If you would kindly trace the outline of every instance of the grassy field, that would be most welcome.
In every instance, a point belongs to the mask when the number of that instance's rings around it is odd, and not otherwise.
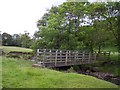
[[[11,58],[7,58],[3,57],[2,63],[3,65],[2,73],[3,79],[2,84],[3,82],[3,87],[8,88],[116,88],[119,86],[112,84],[112,83],[97,79],[97,78],[90,76],[80,74],[70,73],[65,73],[52,70],[44,68],[37,68],[31,67],[31,62],[23,60],[18,60]]]
[[[25,48],[10,46],[0,46],[0,50],[1,49],[6,53],[7,53],[11,51],[26,52],[32,52],[34,50]]]
[[[0,90],[1,90],[2,86],[2,57],[0,57]]]

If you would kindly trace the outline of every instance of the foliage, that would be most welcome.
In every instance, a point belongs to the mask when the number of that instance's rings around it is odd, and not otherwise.
[[[30,47],[32,43],[32,40],[30,36],[29,37],[29,33],[25,32],[25,34],[15,34],[11,35],[7,33],[3,33],[2,36],[2,45],[5,46],[15,46],[27,48],[31,48]]]
[[[21,47],[29,48],[31,45],[31,41],[32,41],[30,37],[29,37],[27,33],[23,34],[22,34],[20,38],[21,42]]]
[[[3,33],[2,36],[2,45],[12,45],[12,36],[11,35],[7,33]]]
[[[21,38],[19,34],[13,34],[12,37],[12,46],[16,46],[20,47],[21,45]]]
[[[120,29],[119,31],[120,27],[120,1],[118,2],[111,3],[110,1],[106,6],[107,8],[107,13],[104,15],[107,17],[106,20],[109,24],[109,27],[113,34],[116,40],[116,43],[118,47],[118,51],[120,52]]]
[[[99,71],[112,73],[112,74],[116,76],[120,76],[120,72],[119,74],[120,70],[120,65],[119,64],[117,65],[107,65],[99,67]]]
[[[73,67],[71,67],[66,71],[69,73],[74,73],[75,71]]]
[[[39,20],[37,25],[39,29],[39,31],[35,33],[34,38],[35,36],[35,44],[32,46],[34,49],[39,48],[61,49],[82,50],[87,50],[93,52],[95,48],[98,48],[99,52],[100,52],[103,47],[113,46],[114,47],[115,45],[120,46],[119,43],[120,39],[118,39],[119,35],[119,12],[120,14],[119,6],[119,2],[114,2],[108,3],[110,2],[105,3],[101,2],[97,3],[81,2],[64,2],[63,4],[58,6],[54,6],[44,14],[42,18]]]
[[[2,73],[3,79],[2,77],[3,87],[6,88],[117,88],[118,86],[106,81],[100,80],[91,76],[84,75],[80,74],[66,73],[56,71],[43,68],[35,68],[31,67],[31,62],[30,62],[23,60],[18,60],[11,58],[7,58],[3,57],[2,64],[3,68]]]

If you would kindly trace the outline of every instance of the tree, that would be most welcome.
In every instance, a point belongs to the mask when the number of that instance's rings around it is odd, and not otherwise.
[[[93,35],[94,37],[95,46],[98,47],[98,52],[101,52],[101,49],[102,47],[106,46],[106,45],[109,46],[110,44],[109,42],[111,41],[111,38],[114,38],[110,30],[108,30],[108,28],[106,27],[107,26],[106,20],[101,20],[101,21],[95,23],[95,22],[93,26],[94,26],[94,28],[95,30],[94,30],[94,35]],[[108,44],[109,43],[109,44]]]
[[[102,47],[109,44],[110,42],[110,37],[112,37],[115,44],[115,39],[112,35],[115,34],[110,32],[112,31],[116,32],[116,34],[114,36],[119,36],[118,34],[116,31],[120,31],[118,29],[118,21],[120,20],[112,19],[113,18],[117,16],[115,15],[114,17],[114,15],[110,17],[108,14],[108,10],[110,12],[107,7],[108,4],[106,3],[98,3],[80,2],[66,2],[61,5],[57,7],[55,6],[54,6],[43,16],[41,20],[38,21],[38,26],[39,30],[36,34],[38,39],[37,40],[37,47],[39,46],[43,48],[67,49],[77,50],[81,49],[85,50],[85,49],[90,51],[93,52],[94,48],[98,48],[100,53]],[[110,4],[110,7],[114,7],[115,6],[114,4]],[[112,28],[109,22],[109,18],[111,23],[112,21]],[[117,9],[119,8],[115,9],[114,10],[115,13]],[[120,39],[116,39],[119,40],[120,40]]]
[[[85,18],[84,14],[86,6],[84,6],[88,4],[84,3],[80,3],[76,2],[77,3],[68,2],[58,7],[53,7],[49,10],[48,14],[45,14],[42,19],[38,21],[38,26],[40,30],[38,33],[41,38],[40,40],[43,41],[47,48],[51,48],[66,49],[78,49],[79,45],[80,47],[80,42],[78,42],[78,38],[77,33],[79,32],[79,28],[82,21],[83,24],[84,20],[83,19]],[[75,8],[80,7],[82,8],[79,10]],[[44,23],[48,23],[45,25],[43,23],[44,20]],[[81,11],[81,13],[77,13],[80,11]],[[69,7],[70,6],[72,7]]]
[[[26,48],[30,48],[30,47],[32,43],[31,44],[32,41],[30,37],[29,38],[29,33],[25,32],[25,34],[21,34],[20,38],[21,42],[21,46]]]
[[[107,2],[106,7],[106,13],[104,15],[106,19],[107,23],[108,21],[108,27],[110,28],[108,28],[112,33],[114,36],[116,40],[116,42],[118,49],[119,54],[120,52],[120,1],[118,2]]]
[[[13,45],[12,44],[12,36],[11,35],[7,33],[3,33],[2,36],[2,45],[9,46]]]
[[[12,37],[12,44],[13,46],[17,46],[21,47],[21,43],[20,36],[19,34],[13,34]]]

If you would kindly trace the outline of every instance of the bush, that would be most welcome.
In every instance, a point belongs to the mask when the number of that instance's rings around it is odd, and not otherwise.
[[[69,67],[71,68],[66,71],[69,73],[75,72],[75,71],[73,67]]]
[[[15,54],[7,54],[6,57],[15,58],[21,58],[19,55]]]
[[[81,68],[78,66],[73,66],[73,68],[76,72],[77,71]]]

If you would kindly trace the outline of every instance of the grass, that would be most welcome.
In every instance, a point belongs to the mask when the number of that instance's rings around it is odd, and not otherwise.
[[[112,65],[106,65],[101,67],[100,70],[104,72],[108,72],[113,74],[117,76],[120,76],[120,64],[114,65],[110,64]],[[111,51],[110,59],[111,61],[115,61],[119,63],[120,60],[118,58],[119,54],[118,53],[117,47],[106,47],[108,48],[104,48],[103,51]]]
[[[100,71],[104,72],[108,72],[113,74],[117,76],[120,76],[120,64],[118,65],[111,65],[113,64],[99,67]],[[110,51],[111,52],[110,55],[110,60],[108,61],[114,61],[116,62],[120,61],[118,57],[119,55],[117,48],[118,47],[109,46],[107,47],[102,48],[101,52],[102,51]],[[97,51],[98,51],[98,50],[97,49]]]
[[[34,50],[25,48],[20,47],[8,46],[0,46],[0,50],[1,49],[6,53],[10,52],[11,51],[24,52],[32,52]]]
[[[3,65],[2,73],[3,79],[2,84],[3,82],[3,87],[8,88],[118,88],[118,86],[109,82],[98,79],[94,77],[80,74],[70,73],[65,73],[52,70],[44,68],[37,68],[31,67],[31,62],[23,60],[19,60],[11,58],[7,58],[3,57],[2,63]]]
[[[0,90],[1,90],[2,86],[2,57],[0,57]]]
[[[100,71],[108,73],[107,72],[114,74],[116,76],[120,76],[120,65],[105,65],[107,66],[99,67],[99,69]]]
[[[102,51],[109,51],[114,52],[118,52],[117,47],[109,46],[107,47],[102,48]]]

